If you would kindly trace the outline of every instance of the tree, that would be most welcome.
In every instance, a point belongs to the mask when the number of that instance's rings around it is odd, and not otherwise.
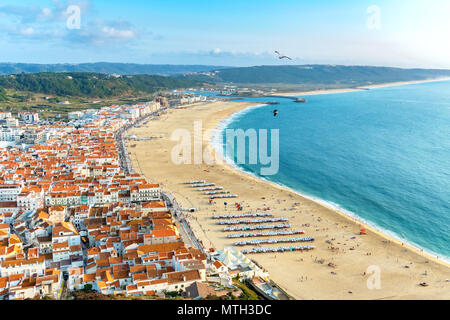
[[[92,291],[93,287],[92,284],[85,284],[83,290],[83,291],[87,292]]]

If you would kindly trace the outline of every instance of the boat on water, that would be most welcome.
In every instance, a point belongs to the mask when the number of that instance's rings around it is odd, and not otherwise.
[[[294,100],[295,102],[300,103],[305,103],[308,101],[304,98],[298,98]]]

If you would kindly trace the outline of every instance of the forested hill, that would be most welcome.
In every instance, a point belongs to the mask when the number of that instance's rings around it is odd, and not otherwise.
[[[7,98],[6,93],[4,89],[0,87],[0,102],[3,101],[7,101]]]
[[[21,74],[5,76],[0,76],[0,98],[4,93],[3,89],[8,89],[61,96],[79,96],[104,98],[107,97],[116,97],[120,95],[129,95],[143,93],[150,94],[161,90],[197,87],[202,83],[189,79],[158,76],[143,75],[127,76],[115,76],[93,73],[38,73],[36,74]]]
[[[39,64],[17,63],[0,63],[0,75],[4,75],[24,73],[60,72],[87,72],[108,74],[129,75],[134,75],[143,74],[168,76],[191,73],[198,72],[205,72],[222,69],[223,67],[218,66],[196,65],[169,65],[147,64],[117,63],[97,62],[95,63],[67,64]]]
[[[426,69],[406,69],[383,67],[359,66],[319,65],[301,65],[297,66],[261,66],[238,68],[230,68],[217,70],[212,74],[201,74],[187,77],[199,80],[220,83],[251,84],[298,84],[307,85],[312,84],[331,85],[335,84],[350,85],[359,85],[405,81],[431,79],[443,77],[450,77],[450,70]]]

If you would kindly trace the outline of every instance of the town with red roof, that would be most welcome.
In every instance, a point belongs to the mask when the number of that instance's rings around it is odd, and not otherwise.
[[[77,112],[69,123],[39,124],[39,116],[27,115],[27,122],[31,119],[32,125],[16,119],[10,114],[0,114],[0,118],[6,119],[13,124],[7,129],[20,132],[0,148],[0,300],[18,300],[48,297],[55,299],[63,299],[80,290],[91,290],[104,295],[164,297],[166,292],[177,292],[186,297],[198,298],[201,292],[210,295],[240,295],[241,290],[232,285],[230,274],[224,264],[218,261],[215,250],[187,246],[182,238],[179,224],[173,214],[168,200],[163,195],[159,185],[134,172],[130,166],[127,153],[121,141],[121,134],[139,122],[163,112],[160,103],[152,102],[141,105],[104,107],[96,112]]]

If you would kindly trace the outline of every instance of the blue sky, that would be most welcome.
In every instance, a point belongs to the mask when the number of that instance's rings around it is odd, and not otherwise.
[[[357,65],[378,65],[408,67],[450,68],[450,45],[448,39],[450,32],[450,0],[342,0],[338,1],[322,0],[222,0],[129,0],[125,1],[109,0],[0,0],[0,62],[53,63],[72,63],[106,61],[113,62],[231,65],[238,66],[289,63],[295,64],[318,63]],[[72,15],[65,10],[73,4],[80,8],[81,23],[79,29],[68,29],[67,21]],[[295,58],[293,62],[279,61],[273,54],[274,49]]]

